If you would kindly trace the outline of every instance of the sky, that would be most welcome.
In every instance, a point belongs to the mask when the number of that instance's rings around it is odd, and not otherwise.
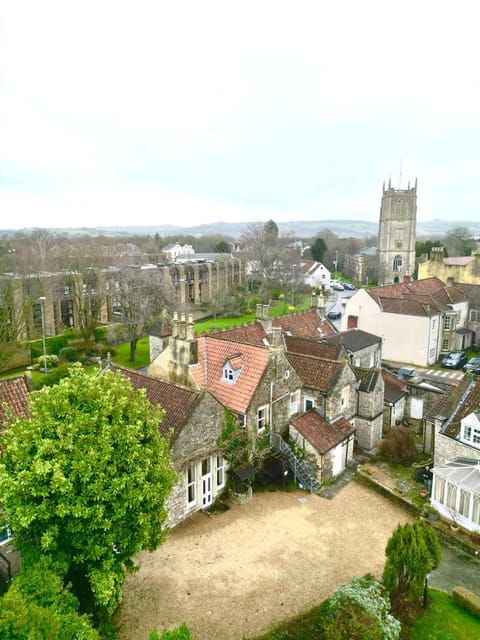
[[[378,221],[383,181],[401,189],[418,179],[418,220],[478,221],[480,210],[480,107],[478,7],[475,1],[347,0],[337,2],[265,0],[128,1],[14,0],[0,7],[0,229],[35,227],[79,227],[178,224],[185,226],[222,221],[234,222],[348,219]]]

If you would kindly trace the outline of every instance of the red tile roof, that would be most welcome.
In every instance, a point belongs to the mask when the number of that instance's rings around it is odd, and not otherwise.
[[[327,422],[315,409],[311,410],[300,416],[291,420],[291,424],[321,455],[325,454],[355,432],[355,428],[343,416],[331,423]]]
[[[345,358],[345,352],[341,344],[334,344],[324,341],[317,341],[312,339],[289,336],[285,336],[285,343],[286,347],[289,352],[314,356],[331,360],[336,360],[340,358],[342,354]]]
[[[327,320],[319,315],[318,311],[314,309],[278,317],[273,319],[273,326],[277,327],[281,327],[283,334],[288,332],[293,336],[307,338],[318,339],[333,335],[335,331]]]
[[[442,415],[448,418],[442,428],[442,433],[457,439],[460,432],[461,420],[473,412],[478,412],[480,409],[480,377],[476,376],[466,375],[457,387],[444,399],[437,404],[434,415]]]
[[[411,315],[429,316],[438,314],[438,312],[447,309],[449,304],[465,301],[466,297],[459,286],[444,283],[439,278],[433,277],[415,281],[410,281],[367,289],[368,294],[373,298],[384,312]]]
[[[29,390],[24,376],[17,376],[19,377],[0,379],[0,433],[6,421],[8,421],[8,412],[12,412],[14,416],[21,416],[30,417],[29,403],[28,396]]]
[[[304,384],[311,388],[326,392],[332,388],[336,379],[338,378],[345,364],[341,362],[329,360],[307,355],[287,352],[286,357]]]
[[[260,345],[265,344],[263,340],[268,340],[270,343],[270,337],[265,330],[260,321],[257,320],[251,323],[230,328],[214,333],[210,333],[209,335],[220,339],[224,339],[249,344]]]
[[[133,370],[122,367],[118,365],[111,365],[111,370],[120,372],[129,379],[134,389],[145,389],[147,398],[152,405],[160,405],[165,411],[165,415],[160,426],[160,432],[164,434],[173,428],[175,437],[176,433],[182,428],[187,421],[190,414],[200,397],[201,393],[197,391],[193,391],[169,382],[163,381]]]
[[[268,348],[228,340],[214,336],[201,336],[197,339],[198,347],[198,364],[192,365],[190,370],[199,388],[206,386],[209,392],[224,406],[236,413],[245,414],[252,400],[254,394],[270,362],[270,352]],[[229,381],[223,378],[224,364],[234,355],[237,363],[241,357],[242,365],[235,380]]]

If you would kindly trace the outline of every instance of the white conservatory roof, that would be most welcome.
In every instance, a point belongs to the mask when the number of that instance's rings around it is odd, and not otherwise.
[[[480,460],[471,463],[459,462],[452,462],[432,468],[432,472],[436,475],[435,476],[443,478],[449,482],[467,489],[473,493],[478,493],[480,496]]]

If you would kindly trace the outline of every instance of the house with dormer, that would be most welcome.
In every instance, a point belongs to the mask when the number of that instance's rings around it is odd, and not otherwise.
[[[455,521],[467,530],[480,532],[480,377],[468,374],[450,393],[444,395],[426,417],[424,431],[424,447],[426,451],[433,452],[434,460],[431,504],[446,518]]]

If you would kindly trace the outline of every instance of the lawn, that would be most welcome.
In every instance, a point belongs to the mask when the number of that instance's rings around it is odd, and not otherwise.
[[[114,347],[114,355],[112,355],[112,360],[117,364],[130,368],[135,369],[148,366],[150,362],[149,337],[146,336],[138,340],[137,344],[135,360],[134,362],[129,362],[130,352],[130,343],[126,342]]]
[[[411,640],[476,640],[480,639],[480,619],[475,617],[457,605],[447,593],[437,590],[429,590],[431,601],[427,610],[424,615],[410,628]]]
[[[216,319],[210,318],[195,323],[195,334],[207,333],[213,330],[225,329],[249,323],[254,321],[256,317],[256,311],[239,317],[230,318],[218,317]],[[303,311],[309,309],[311,304],[310,296],[306,295],[301,297],[299,295],[300,302],[293,307],[284,301],[278,301],[270,303],[270,317],[276,317],[297,311]]]
[[[448,594],[438,590],[430,589],[429,593],[431,598],[427,611],[409,630],[411,640],[480,640],[480,620],[458,606]],[[253,640],[318,640],[318,622],[321,608],[317,606],[299,616],[277,626],[266,634],[250,639]]]

